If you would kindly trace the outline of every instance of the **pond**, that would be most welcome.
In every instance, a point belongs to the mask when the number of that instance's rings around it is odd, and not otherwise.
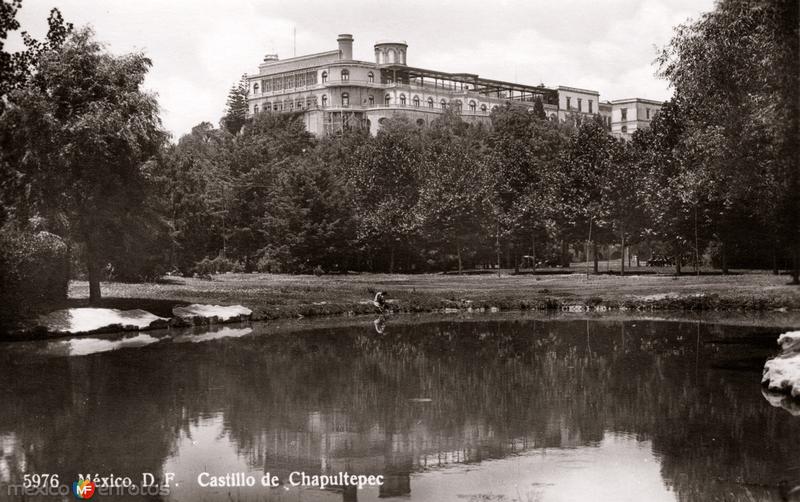
[[[480,316],[456,319],[395,317],[382,326],[361,318],[333,324],[230,325],[209,331],[161,331],[0,345],[0,500],[28,474],[52,474],[70,486],[80,473],[142,482],[143,472],[172,483],[147,500],[229,500],[366,501],[384,499],[423,501],[563,501],[754,500],[777,499],[779,483],[800,484],[800,420],[793,402],[763,394],[760,379],[763,362],[777,352],[775,340],[781,329],[696,321],[554,317],[526,318]],[[317,488],[297,477],[341,473],[383,477],[381,486]],[[256,481],[256,486],[212,486],[211,478],[227,475]],[[266,472],[277,486],[261,486]],[[129,493],[119,499],[144,500]]]

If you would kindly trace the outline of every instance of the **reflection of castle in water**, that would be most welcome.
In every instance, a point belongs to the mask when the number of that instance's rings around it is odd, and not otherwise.
[[[247,454],[250,463],[285,478],[293,471],[304,471],[308,473],[333,474],[340,472],[369,475],[384,475],[384,485],[379,489],[382,497],[405,495],[411,492],[410,474],[424,470],[442,468],[455,464],[467,464],[506,457],[534,449],[551,448],[571,448],[586,445],[581,432],[570,427],[563,417],[548,420],[542,438],[532,434],[509,438],[486,424],[466,423],[456,434],[440,435],[420,422],[401,433],[391,433],[376,425],[365,431],[353,431],[346,414],[334,411],[329,413],[313,412],[308,414],[304,431],[264,431],[255,436]],[[345,500],[356,500],[350,491],[344,490]]]

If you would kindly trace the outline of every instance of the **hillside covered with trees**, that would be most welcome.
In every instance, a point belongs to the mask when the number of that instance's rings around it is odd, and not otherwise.
[[[498,266],[512,269],[536,263],[566,266],[571,262],[606,256],[622,257],[622,273],[630,258],[668,257],[677,271],[702,264],[723,270],[738,267],[790,270],[796,284],[800,243],[800,96],[797,1],[721,1],[711,12],[680,27],[658,58],[659,74],[670,81],[675,92],[646,131],[637,131],[629,142],[613,138],[599,121],[574,119],[561,123],[546,120],[539,107],[510,104],[493,112],[490,126],[471,125],[450,109],[429,127],[420,128],[398,116],[388,121],[374,138],[359,129],[320,139],[307,134],[298,115],[264,113],[245,118],[245,87],[234,84],[220,126],[205,121],[171,143],[161,126],[155,98],[140,89],[151,62],[142,54],[112,55],[96,41],[90,29],[73,29],[54,9],[47,41],[26,39],[27,51],[9,54],[0,46],[2,73],[0,108],[0,211],[1,237],[0,276],[3,292],[19,291],[39,259],[31,254],[58,255],[69,267],[61,276],[88,277],[93,298],[100,298],[99,280],[150,281],[168,272],[200,275],[229,271],[305,273],[382,272],[428,272]],[[3,2],[1,39],[20,27],[14,18],[19,1]]]

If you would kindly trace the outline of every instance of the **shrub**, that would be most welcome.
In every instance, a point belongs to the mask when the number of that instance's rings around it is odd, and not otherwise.
[[[14,315],[42,304],[66,299],[68,287],[70,268],[68,247],[62,239],[55,235],[47,232],[29,233],[5,229],[0,232],[0,308],[3,314]]]
[[[256,265],[257,272],[268,273],[282,273],[286,271],[282,260],[276,257],[274,253],[266,252],[258,261]]]
[[[212,260],[206,257],[201,261],[195,264],[193,271],[199,275],[206,275],[230,272],[244,272],[245,268],[244,264],[221,256],[218,256]]]

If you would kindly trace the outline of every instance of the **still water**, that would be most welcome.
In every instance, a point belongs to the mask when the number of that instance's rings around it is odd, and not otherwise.
[[[214,330],[95,336],[36,343],[0,343],[0,499],[10,499],[8,485],[21,484],[24,474],[49,473],[70,484],[81,473],[127,476],[139,485],[143,473],[176,475],[167,492],[145,498],[125,496],[115,500],[176,500],[372,501],[380,499],[442,502],[541,501],[780,500],[778,483],[800,484],[800,417],[795,403],[761,393],[760,376],[764,360],[775,354],[778,329],[690,321],[554,318],[527,319],[478,317],[458,320],[391,318],[380,334],[371,320],[351,320],[349,325],[233,325]],[[383,486],[337,489],[290,486],[290,473],[333,474],[383,475]],[[240,472],[259,481],[254,488],[200,487],[197,477],[205,471],[210,477]],[[276,488],[259,486],[266,472],[280,480]]]

